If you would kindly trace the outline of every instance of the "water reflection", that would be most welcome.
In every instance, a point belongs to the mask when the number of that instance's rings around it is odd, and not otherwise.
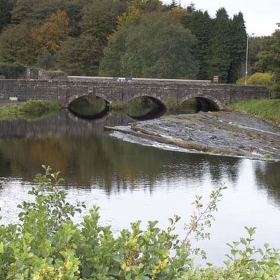
[[[100,188],[105,189],[109,195],[113,189],[129,188],[133,189],[145,182],[145,186],[151,191],[161,180],[169,180],[174,177],[202,181],[206,173],[210,175],[211,181],[219,183],[222,177],[227,176],[232,183],[237,179],[238,165],[241,159],[216,157],[198,154],[182,153],[174,151],[165,152],[158,149],[148,149],[143,146],[125,142],[111,137],[103,133],[103,125],[112,125],[111,117],[93,121],[76,120],[64,115],[59,115],[56,120],[53,118],[35,123],[18,122],[17,126],[12,122],[1,124],[0,153],[0,161],[2,166],[0,176],[6,177],[13,176],[21,178],[25,181],[32,182],[35,174],[41,171],[41,164],[49,165],[55,170],[60,170],[63,176],[67,181],[69,186],[84,188],[96,185]],[[5,136],[5,128],[10,137]],[[116,119],[114,124],[121,124]],[[16,127],[15,132],[10,128]]]
[[[182,221],[186,221],[192,211],[191,204],[197,194],[206,198],[212,189],[224,181],[228,188],[223,197],[213,226],[211,243],[204,247],[209,253],[209,260],[220,265],[224,253],[228,252],[226,244],[244,235],[243,226],[257,226],[259,244],[269,242],[272,246],[279,247],[280,226],[276,222],[280,217],[280,208],[279,163],[246,160],[237,158],[214,156],[157,149],[123,141],[112,137],[103,131],[104,126],[122,125],[134,121],[125,115],[109,115],[102,119],[94,120],[81,120],[63,110],[58,116],[32,122],[20,121],[0,121],[0,206],[3,210],[3,220],[11,222],[16,215],[16,205],[29,198],[26,194],[36,173],[42,172],[41,164],[51,165],[54,171],[60,170],[62,175],[66,179],[70,202],[78,200],[85,201],[89,208],[94,204],[100,206],[102,222],[111,225],[114,231],[129,226],[130,222],[140,219],[144,221],[151,220],[160,220],[160,226],[167,226],[167,219],[175,214],[182,216]]]
[[[256,178],[256,186],[257,184],[259,190],[265,190],[267,193],[269,197],[276,205],[280,205],[280,162],[266,162],[268,163],[260,162],[255,162],[254,167],[255,174]]]

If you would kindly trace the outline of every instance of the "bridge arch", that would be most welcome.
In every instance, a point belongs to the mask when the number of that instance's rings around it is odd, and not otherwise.
[[[69,107],[70,104],[75,100],[80,98],[89,96],[90,97],[95,97],[103,99],[107,105],[110,103],[109,101],[104,98],[104,96],[94,95],[93,95],[89,93],[83,93],[85,94],[82,94],[78,95],[80,94],[70,96],[68,99],[67,106]]]
[[[167,108],[164,102],[158,98],[150,95],[138,95],[140,96],[135,96],[126,102],[127,103],[135,99],[141,98],[145,98],[151,100],[153,104],[153,108],[151,110],[144,114],[139,116],[132,116],[128,113],[129,116],[135,119],[141,120],[150,119],[156,118],[161,116],[165,113]]]
[[[191,94],[187,96],[183,99],[181,103],[182,103],[190,99],[195,98],[200,104],[199,106],[202,108],[198,108],[203,111],[207,111],[207,108],[211,110],[216,111],[223,109],[223,104],[217,99],[212,96],[207,95],[203,94]]]

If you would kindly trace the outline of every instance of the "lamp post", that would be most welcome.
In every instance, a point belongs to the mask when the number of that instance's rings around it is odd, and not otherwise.
[[[250,35],[247,35],[246,51],[246,55],[245,70],[245,85],[247,85],[247,81],[248,69],[248,61],[249,45],[249,39]],[[250,34],[253,36],[254,34],[255,33]]]

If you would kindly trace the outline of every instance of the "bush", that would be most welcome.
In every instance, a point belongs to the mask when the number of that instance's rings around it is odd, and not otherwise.
[[[271,86],[273,83],[273,79],[272,81],[273,75],[269,73],[257,73],[259,72],[255,73],[249,77],[248,76],[247,83],[248,84],[260,85],[264,85]],[[236,83],[239,84],[245,84],[245,77],[238,79]]]
[[[23,64],[15,63],[11,64],[7,63],[0,63],[0,75],[4,75],[6,79],[17,79],[20,75],[24,74],[25,70],[25,66],[21,65]]]
[[[141,280],[156,279],[279,279],[280,275],[279,268],[280,261],[279,252],[265,244],[264,250],[254,248],[252,244],[255,228],[246,228],[249,234],[248,238],[241,238],[239,242],[229,243],[230,253],[225,263],[225,268],[220,268],[210,265],[206,268],[195,266],[192,255],[199,253],[204,257],[204,251],[191,247],[190,238],[201,239],[208,238],[209,234],[204,232],[204,228],[211,225],[213,218],[212,213],[217,210],[217,203],[220,197],[223,186],[212,192],[209,203],[204,207],[201,202],[201,197],[197,197],[195,202],[196,212],[192,215],[189,224],[185,225],[186,237],[182,242],[174,232],[176,225],[180,218],[176,216],[170,220],[170,225],[166,230],[162,230],[157,227],[157,222],[149,222],[146,231],[140,230],[140,221],[131,224],[131,230],[122,230],[118,236],[114,236],[109,226],[99,226],[98,206],[91,209],[80,224],[74,224],[71,218],[85,206],[81,202],[73,206],[66,202],[67,193],[58,187],[62,179],[59,178],[59,173],[52,173],[50,167],[44,167],[45,174],[38,174],[35,179],[37,186],[32,188],[29,193],[35,197],[35,202],[23,202],[20,206],[19,223],[15,225],[0,226],[0,279],[30,279],[34,280],[53,279],[137,279]],[[259,260],[255,259],[257,253]]]

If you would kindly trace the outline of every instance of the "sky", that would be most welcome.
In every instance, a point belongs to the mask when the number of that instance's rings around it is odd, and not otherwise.
[[[196,10],[208,11],[208,12],[211,17],[215,17],[216,11],[220,8],[225,8],[230,18],[235,14],[242,12],[244,19],[247,32],[248,36],[270,36],[278,28],[276,23],[280,23],[280,0],[239,0],[178,0],[175,2],[179,3],[181,1],[181,7],[187,7],[192,1],[195,5]],[[172,2],[169,0],[162,1],[167,4],[169,4]]]

